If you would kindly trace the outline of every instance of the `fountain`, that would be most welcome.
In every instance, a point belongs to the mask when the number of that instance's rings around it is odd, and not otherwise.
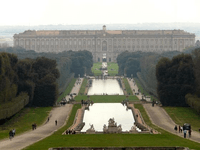
[[[121,125],[116,126],[118,125],[117,124],[114,119],[115,118],[110,118],[108,122],[108,128],[104,123],[103,129],[103,133],[121,133],[122,132],[122,128]]]

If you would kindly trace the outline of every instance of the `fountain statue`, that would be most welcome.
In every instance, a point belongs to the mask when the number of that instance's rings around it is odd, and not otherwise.
[[[136,131],[136,126],[134,125],[130,128],[132,129],[128,132],[131,133],[138,133],[137,129]]]
[[[108,127],[104,124],[103,128],[103,132],[106,133],[121,133],[122,131],[121,125],[117,126],[117,124],[114,119],[115,118],[110,118],[108,122]]]
[[[86,129],[86,134],[95,134],[95,130],[93,124],[89,126],[91,127],[87,130]]]

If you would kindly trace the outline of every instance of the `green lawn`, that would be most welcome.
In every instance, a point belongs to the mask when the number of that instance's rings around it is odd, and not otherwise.
[[[84,94],[87,83],[88,80],[84,78],[82,84],[78,95]]]
[[[107,65],[108,63],[108,68],[107,66],[109,76],[114,76],[118,74],[118,64],[116,63],[108,62]],[[94,76],[98,76],[102,74],[101,70],[98,70],[101,68],[102,62],[96,62],[98,63],[93,63],[92,71],[94,74]]]
[[[132,89],[131,89],[129,84],[127,80],[127,78],[123,78],[123,82],[124,82],[127,93],[128,94],[133,95],[133,93]]]
[[[191,141],[169,133],[164,131],[160,134],[155,135],[151,134],[91,134],[87,134],[65,135],[61,135],[67,127],[69,127],[73,121],[77,109],[80,108],[80,105],[74,105],[72,112],[67,124],[61,129],[56,132],[51,136],[44,139],[26,148],[26,150],[36,150],[34,149],[42,150],[47,149],[51,147],[102,147],[106,146],[110,147],[114,147],[126,146],[124,147],[133,146],[165,146],[179,146],[188,147],[192,149],[200,149],[200,144]]]
[[[69,94],[70,94],[71,91],[76,81],[76,77],[75,79],[74,77],[66,89],[59,97],[57,101],[58,102],[60,102],[62,99],[64,97]]]
[[[46,120],[48,116],[50,111],[51,111],[52,107],[35,107],[37,108],[30,107],[26,107],[19,112],[8,121],[2,125],[0,125],[0,139],[3,139],[8,137],[8,134],[11,129],[15,128],[16,130],[16,134],[20,134],[26,131],[31,130],[32,126],[30,126],[34,123],[38,124],[36,125],[38,126],[43,124]],[[65,91],[58,99],[59,102],[63,97],[71,92],[71,90],[73,87],[76,80],[74,77],[69,85]]]
[[[2,125],[0,127],[0,139],[3,139],[8,137],[8,134],[11,129],[15,128],[16,130],[16,135],[20,134],[24,132],[32,129],[32,128],[31,124],[36,123],[38,127],[39,125],[43,124],[49,114],[50,110],[51,112],[52,107],[39,107],[35,108],[31,107],[29,108],[25,108],[18,113],[8,121]]]
[[[95,103],[119,103],[123,101],[125,98],[126,100],[126,96],[124,95],[92,95],[94,96],[90,96],[90,100],[91,100]],[[75,100],[79,102],[83,99],[83,100],[87,100],[88,98],[86,95],[82,96],[79,95],[75,97]],[[129,101],[138,101],[139,99],[135,96],[130,96],[128,97]]]
[[[198,131],[200,127],[200,115],[193,109],[189,107],[163,107],[169,115],[174,121],[177,124],[182,126],[185,123],[190,123],[193,130],[194,130]]]
[[[118,64],[116,64],[118,63],[108,62],[108,68],[107,66],[109,76],[114,76],[118,74]]]
[[[93,63],[92,71],[94,74],[94,76],[98,76],[102,74],[101,70],[99,70],[101,67],[102,63],[100,62],[96,63]]]

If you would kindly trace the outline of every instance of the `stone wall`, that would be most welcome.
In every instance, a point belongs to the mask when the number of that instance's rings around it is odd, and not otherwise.
[[[65,147],[61,148],[63,147],[59,147],[57,148],[50,148],[47,150],[189,150],[189,148],[181,147]]]

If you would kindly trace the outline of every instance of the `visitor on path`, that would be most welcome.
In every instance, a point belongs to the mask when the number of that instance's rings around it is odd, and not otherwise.
[[[13,134],[12,130],[10,130],[9,135],[9,139],[11,140],[13,136]]]
[[[32,123],[32,130],[36,130],[37,125],[36,124],[35,122],[33,125]]]
[[[15,135],[15,131],[16,133],[15,129],[12,130],[13,136],[14,138]]]
[[[68,135],[69,134],[69,130],[66,130],[66,135]]]
[[[179,124],[179,134],[181,132],[181,128]]]
[[[154,103],[155,103],[153,99],[152,103],[152,107],[154,107]]]
[[[192,133],[191,129],[189,129],[188,133],[189,135],[189,139],[191,136],[191,131]]]
[[[57,120],[55,120],[55,124],[57,127]]]
[[[182,131],[184,132],[184,138],[186,138],[186,136],[187,130]]]
[[[175,125],[174,129],[177,134],[177,125]]]

